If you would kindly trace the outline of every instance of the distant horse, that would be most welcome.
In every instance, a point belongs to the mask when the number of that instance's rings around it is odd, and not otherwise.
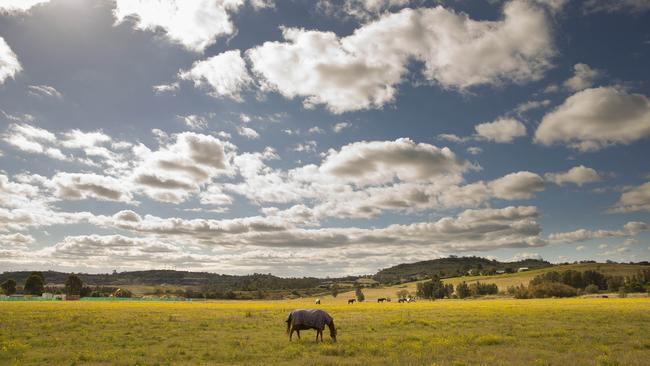
[[[407,300],[403,298],[399,298],[401,299],[398,299],[398,303],[402,303],[407,302]]]
[[[382,303],[388,300],[385,298],[378,298],[377,301],[378,303]]]
[[[348,299],[348,304],[352,304],[357,300],[354,299]]]
[[[294,331],[297,333],[298,339],[300,339],[300,330],[312,329],[316,330],[316,340],[317,342],[320,334],[321,343],[323,340],[323,331],[326,324],[329,328],[330,332],[330,336],[335,343],[337,333],[333,319],[329,314],[322,310],[318,309],[310,309],[308,310],[294,310],[286,317],[287,329],[287,334],[289,335],[289,339],[291,342]]]
[[[320,299],[316,299],[315,302],[315,304],[319,305],[321,303]]]

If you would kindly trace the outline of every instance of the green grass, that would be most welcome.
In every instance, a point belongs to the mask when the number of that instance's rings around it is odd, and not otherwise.
[[[0,364],[17,365],[208,365],[270,365],[567,365],[647,365],[650,358],[650,298],[621,299],[469,300],[422,301],[412,304],[385,304],[369,303],[350,305],[324,304],[323,308],[332,314],[339,329],[339,343],[314,343],[315,331],[303,331],[303,340],[289,343],[286,336],[284,318],[290,309],[314,306],[304,301],[180,303],[134,302],[0,302]]]

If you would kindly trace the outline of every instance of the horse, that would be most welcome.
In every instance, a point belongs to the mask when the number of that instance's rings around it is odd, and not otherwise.
[[[398,298],[398,303],[402,303],[406,302],[406,299],[402,298],[400,298],[399,300]]]
[[[320,299],[316,299],[315,302],[315,304],[319,305],[321,303]]]
[[[388,299],[384,298],[378,298],[377,301],[378,303],[382,303]]]
[[[354,299],[348,299],[348,304],[352,304],[357,300]]]
[[[308,310],[294,310],[290,312],[286,319],[287,327],[287,333],[289,336],[289,341],[291,341],[294,330],[297,334],[299,340],[300,338],[300,330],[312,329],[316,329],[316,341],[318,341],[319,335],[322,343],[323,341],[323,331],[326,324],[329,328],[330,332],[330,336],[335,343],[337,333],[333,319],[329,314],[322,310],[318,309],[310,309]]]

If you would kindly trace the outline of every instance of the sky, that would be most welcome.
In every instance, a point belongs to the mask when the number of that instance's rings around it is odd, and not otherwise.
[[[650,0],[513,0],[503,1],[437,0],[0,0],[0,270],[57,270],[95,273],[132,270],[169,269],[237,274],[268,273],[284,276],[336,276],[372,273],[393,265],[448,256],[480,256],[506,261],[538,257],[555,263],[585,260],[650,261]]]

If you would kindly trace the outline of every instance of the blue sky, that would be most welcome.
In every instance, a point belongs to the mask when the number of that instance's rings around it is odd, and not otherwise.
[[[506,260],[531,257],[558,262],[588,259],[626,261],[650,260],[650,143],[650,2],[643,0],[607,1],[536,0],[487,1],[354,0],[284,1],[262,0],[28,0],[0,0],[0,267],[4,269],[57,269],[89,272],[161,268],[237,273],[268,272],[284,276],[362,274],[395,264],[450,255],[480,255]]]

